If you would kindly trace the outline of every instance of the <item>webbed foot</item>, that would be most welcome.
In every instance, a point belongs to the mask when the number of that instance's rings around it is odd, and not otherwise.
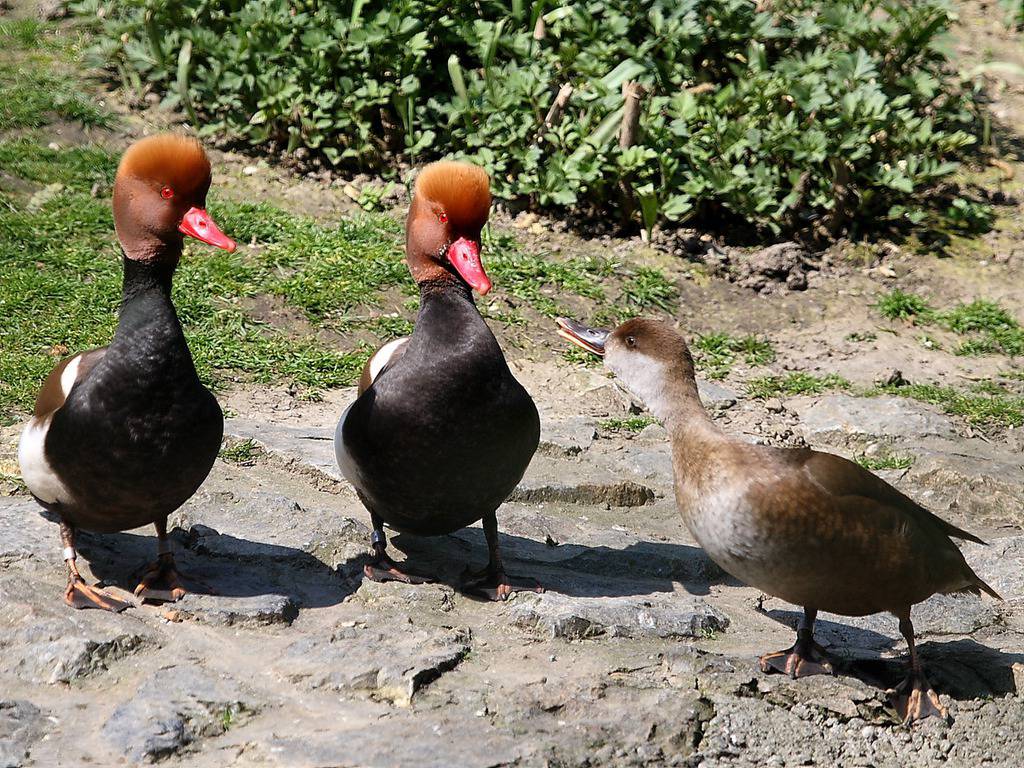
[[[133,593],[144,601],[161,602],[174,602],[181,599],[188,592],[181,582],[172,554],[166,553],[160,555],[155,563],[148,568]]]
[[[65,593],[65,602],[70,606],[76,609],[99,609],[118,613],[133,605],[132,604],[114,597],[98,587],[86,584],[81,578],[71,578],[68,583]]]

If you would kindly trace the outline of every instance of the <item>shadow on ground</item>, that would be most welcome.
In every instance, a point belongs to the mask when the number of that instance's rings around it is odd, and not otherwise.
[[[509,572],[518,576],[538,579],[547,590],[574,597],[622,597],[674,592],[677,583],[694,595],[708,595],[710,585],[718,583],[738,584],[707,557],[703,550],[693,546],[658,542],[638,542],[621,549],[606,546],[552,545],[524,537],[499,532],[499,541],[504,561]],[[487,563],[487,547],[482,529],[468,527],[448,536],[422,537],[401,533],[389,542],[407,555],[410,567],[421,573],[429,573],[439,581],[457,588],[467,567],[475,571]]]
[[[338,604],[355,591],[359,583],[345,574],[348,569],[335,570],[305,551],[291,547],[252,541],[218,533],[204,526],[194,526],[190,534],[178,528],[171,532],[176,562],[183,581],[196,594],[206,594],[224,597],[252,597],[264,595],[286,596],[301,608],[327,607]],[[87,560],[95,577],[102,583],[133,591],[145,570],[156,558],[156,537],[129,533],[95,534],[82,531],[77,542],[80,555]]]
[[[959,700],[1017,694],[1018,690],[1013,670],[1014,664],[1024,664],[1024,654],[1002,652],[969,638],[946,642],[930,641],[917,644],[919,656],[931,683],[940,692]],[[907,676],[909,656],[894,619],[892,636],[819,618],[815,627],[816,640],[829,642],[828,650],[835,660],[838,674],[852,676],[869,685],[889,690],[899,684]],[[794,630],[803,614],[793,611],[771,610],[765,614]],[[879,650],[902,650],[897,658],[883,658],[878,655]]]

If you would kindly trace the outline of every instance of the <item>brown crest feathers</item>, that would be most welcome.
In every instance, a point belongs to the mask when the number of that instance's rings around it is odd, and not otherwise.
[[[203,148],[196,138],[171,133],[164,133],[142,139],[134,143],[123,155],[117,173],[118,178],[131,177],[156,184],[171,186],[175,193],[185,194],[208,186],[211,176],[211,166]]]
[[[417,177],[415,187],[416,195],[441,207],[456,228],[471,230],[482,228],[489,216],[491,198],[488,175],[483,169],[470,163],[455,161],[439,161],[426,166]]]

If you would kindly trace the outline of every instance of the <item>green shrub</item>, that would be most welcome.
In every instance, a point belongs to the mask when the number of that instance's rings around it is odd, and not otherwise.
[[[812,222],[834,235],[858,215],[880,221],[919,219],[924,192],[955,170],[957,156],[970,142],[975,103],[953,80],[939,42],[955,18],[945,0],[783,0],[756,4],[750,0],[590,0],[562,6],[546,0],[298,0],[287,4],[273,0],[83,0],[77,10],[93,20],[103,6],[97,55],[102,64],[132,88],[150,82],[171,103],[199,116],[204,130],[257,148],[310,149],[334,164],[373,171],[388,170],[398,159],[416,162],[452,154],[473,158],[489,169],[499,196],[541,206],[616,217],[649,226],[658,219],[713,218],[720,227],[737,220],[776,232],[807,228]],[[623,112],[623,85],[632,80],[644,85],[637,144],[622,149],[616,139]],[[574,87],[561,120],[544,121],[562,85]],[[977,211],[957,210],[974,221]]]

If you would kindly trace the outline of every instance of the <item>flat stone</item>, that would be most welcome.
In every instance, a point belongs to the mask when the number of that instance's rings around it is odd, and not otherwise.
[[[977,440],[936,444],[932,443],[916,452],[916,461],[906,475],[906,484],[912,489],[915,500],[929,508],[970,530],[981,525],[998,526],[1006,523],[1007,518],[1024,528],[1024,470],[1020,454]]]
[[[698,392],[702,402],[706,408],[718,410],[724,410],[729,408],[736,404],[739,396],[734,390],[713,381],[698,379]]]
[[[114,752],[136,762],[158,759],[178,753],[203,738],[218,735],[256,711],[257,707],[253,700],[237,683],[198,666],[184,664],[159,670],[142,683],[130,699],[116,708],[102,728],[102,737]]]
[[[313,690],[324,689],[342,692],[368,694],[401,706],[408,706],[416,693],[458,665],[470,650],[470,632],[464,629],[419,629],[406,625],[385,631],[354,625],[337,628],[329,637],[307,637],[293,644],[275,666],[279,672],[294,682],[302,682]]]
[[[815,398],[799,397],[787,401],[787,407],[799,416],[799,428],[809,443],[843,446],[854,446],[873,441],[891,441],[934,437],[953,438],[956,434],[953,423],[949,418],[926,405],[905,398],[893,397],[861,398],[843,394],[833,394]]]
[[[670,443],[667,438],[660,441],[652,441],[648,446],[632,445],[628,449],[620,451],[612,456],[614,472],[618,474],[623,473],[637,477],[663,491],[671,491],[674,473]]]
[[[967,561],[975,572],[1004,598],[1009,605],[998,606],[1006,614],[1015,614],[1024,623],[1024,605],[1019,601],[1024,592],[1024,536],[1011,536],[990,540],[987,546],[970,543],[961,543],[961,548]],[[986,602],[992,604],[989,599],[985,598]]]
[[[581,598],[548,592],[540,595],[523,594],[518,596],[512,612],[513,622],[519,627],[542,630],[553,638],[578,639],[600,636],[623,637],[683,638],[707,637],[723,630],[729,625],[729,618],[701,599],[679,594],[618,597],[603,597]]]
[[[338,469],[334,448],[334,428],[309,428],[234,418],[225,420],[225,434],[234,438],[254,440],[266,453],[276,456],[295,468],[321,474],[331,481],[342,481],[343,477]]]
[[[41,564],[59,564],[61,560],[61,550],[57,525],[47,520],[42,514],[43,510],[34,500],[21,498],[0,499],[0,566],[8,566],[18,562],[33,560]]]
[[[224,597],[205,595],[188,594],[170,609],[181,618],[213,625],[257,627],[275,625],[289,626],[298,615],[298,607],[288,596],[273,594],[266,594],[247,597]]]
[[[150,641],[144,634],[116,626],[121,623],[120,616],[113,627],[89,617],[82,617],[59,603],[58,608],[69,616],[35,623],[21,629],[11,637],[0,664],[0,669],[11,672],[21,679],[33,684],[65,684],[106,670],[109,664],[136,653]]]
[[[566,420],[556,421],[542,417],[540,442],[538,450],[549,456],[575,456],[588,449],[596,437],[596,424],[594,420],[585,416],[573,416]]]
[[[669,436],[665,427],[658,423],[652,423],[643,428],[636,436],[638,441],[655,442],[664,442],[669,440]]]
[[[255,565],[270,563],[300,567],[309,565],[310,555],[333,568],[366,551],[370,530],[365,524],[345,515],[353,510],[332,507],[309,508],[284,495],[260,491],[233,493],[205,493],[200,491],[172,521],[187,530],[187,546],[194,551],[216,557],[249,562]]]
[[[44,718],[38,707],[26,700],[0,700],[0,768],[20,768],[28,763],[31,747],[43,736],[45,725]]]
[[[525,731],[515,732],[505,724],[491,724],[487,718],[474,717],[474,711],[456,700],[434,710],[426,717],[415,708],[377,710],[388,705],[362,701],[354,714],[341,718],[322,717],[318,719],[303,716],[302,732],[284,728],[276,731],[266,740],[246,749],[245,757],[255,765],[269,765],[284,768],[327,768],[337,766],[414,766],[418,768],[491,768],[516,765],[542,765],[544,762],[519,762],[520,756],[531,748]]]
[[[618,507],[633,507],[645,505],[653,501],[656,495],[652,489],[631,481],[611,482],[613,483],[545,484],[534,486],[520,484],[509,497],[509,501],[525,503],[558,502],[591,505],[608,505]]]

